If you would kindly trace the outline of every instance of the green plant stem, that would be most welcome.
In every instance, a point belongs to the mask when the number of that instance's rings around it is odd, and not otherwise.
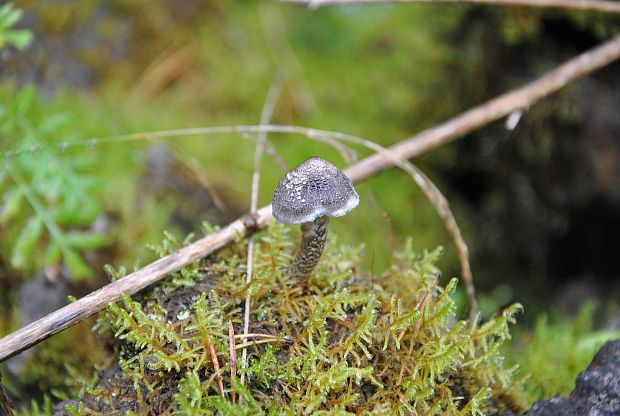
[[[38,199],[27,182],[15,168],[11,166],[10,162],[6,160],[5,168],[9,175],[16,183],[23,194],[33,209],[35,213],[41,220],[45,226],[50,236],[63,252],[67,249],[65,240],[60,229],[49,216],[48,213]]]

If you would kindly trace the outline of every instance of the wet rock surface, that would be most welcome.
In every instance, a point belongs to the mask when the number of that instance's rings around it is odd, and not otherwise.
[[[558,397],[537,402],[526,414],[526,416],[545,416],[549,415],[576,416],[615,416],[620,415],[620,340],[607,342],[597,354],[588,368],[577,377],[575,390],[567,397]]]

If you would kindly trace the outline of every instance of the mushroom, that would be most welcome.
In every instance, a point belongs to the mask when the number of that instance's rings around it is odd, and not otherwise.
[[[274,218],[279,222],[287,224],[301,224],[302,238],[295,260],[287,269],[292,276],[300,278],[308,277],[318,262],[325,244],[330,216],[337,217],[345,215],[359,204],[359,197],[354,189],[350,179],[334,165],[320,157],[311,157],[300,165],[287,173],[277,186],[274,192],[272,200],[272,209]]]

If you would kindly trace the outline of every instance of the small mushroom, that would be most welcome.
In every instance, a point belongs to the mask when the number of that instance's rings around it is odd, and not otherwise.
[[[359,197],[354,189],[350,179],[334,165],[320,157],[311,157],[300,165],[287,173],[277,186],[274,192],[272,200],[272,209],[274,218],[279,222],[287,224],[301,224],[302,237],[299,249],[295,259],[288,269],[291,275],[297,277],[308,277],[318,262],[325,244],[330,216],[337,217],[345,215],[359,204]]]

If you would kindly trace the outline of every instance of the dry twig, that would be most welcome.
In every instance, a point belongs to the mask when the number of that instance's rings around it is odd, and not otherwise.
[[[73,325],[102,309],[109,303],[117,301],[123,293],[131,295],[191,263],[214,252],[232,242],[240,235],[245,236],[265,227],[271,219],[271,207],[267,206],[258,210],[255,217],[245,217],[238,219],[222,229],[201,239],[122,278],[0,339],[0,362]],[[421,155],[515,111],[529,107],[545,96],[555,92],[569,83],[606,65],[620,57],[620,36],[616,36],[600,45],[573,58],[529,84],[500,96],[465,112],[437,126],[410,137],[390,147],[391,152],[403,158],[409,158]],[[309,129],[286,126],[231,126],[196,129],[189,129],[150,133],[149,138],[189,135],[234,132],[254,133],[261,130],[272,132],[286,132],[307,134]],[[360,182],[393,166],[395,162],[384,153],[377,153],[354,164],[344,171],[355,182]],[[123,140],[137,140],[148,135],[135,136],[122,136]]]
[[[306,4],[310,9],[315,9],[323,6],[336,5],[382,3],[465,3],[486,4],[500,6],[533,7],[538,8],[547,8],[570,9],[593,11],[599,12],[620,14],[620,2],[607,0],[283,0],[287,2]]]

